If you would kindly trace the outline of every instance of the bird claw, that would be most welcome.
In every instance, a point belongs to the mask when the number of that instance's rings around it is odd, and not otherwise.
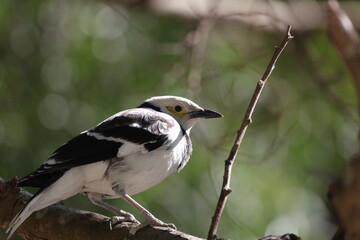
[[[174,224],[170,223],[165,223],[157,219],[150,219],[136,226],[132,227],[129,231],[131,235],[133,235],[139,230],[147,226],[157,226],[169,228],[176,230],[177,230],[176,226]]]
[[[136,220],[134,216],[130,214],[123,214],[125,215],[118,216],[114,216],[109,220],[110,230],[112,230],[115,225],[122,223],[133,223],[137,226],[141,224],[138,220]]]

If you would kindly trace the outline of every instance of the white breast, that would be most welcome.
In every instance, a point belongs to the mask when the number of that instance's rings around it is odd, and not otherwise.
[[[122,156],[118,161],[114,161],[107,172],[107,179],[114,185],[118,185],[124,188],[127,194],[132,195],[142,192],[151,187],[159,183],[171,174],[177,172],[177,169],[184,157],[183,155],[187,142],[179,125],[173,132],[173,136],[169,136],[169,142],[165,145],[153,151],[147,152],[141,149],[126,156]],[[124,146],[124,149],[133,149],[133,146]],[[118,155],[121,155],[121,147]]]

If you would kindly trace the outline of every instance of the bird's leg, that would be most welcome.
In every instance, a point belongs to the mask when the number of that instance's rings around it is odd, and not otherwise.
[[[138,224],[136,225],[140,225],[140,222],[136,220],[134,216],[131,214],[115,207],[106,202],[102,201],[103,198],[102,198],[101,194],[91,193],[86,193],[87,196],[91,202],[95,205],[99,206],[112,212],[116,214],[117,216],[112,217],[110,221],[110,227],[112,230],[112,226],[120,222],[132,222]]]
[[[131,234],[135,234],[138,230],[149,225],[156,226],[169,227],[175,229],[177,227],[173,224],[165,223],[158,219],[153,215],[146,209],[138,203],[127,194],[125,193],[124,189],[119,186],[120,185],[115,185],[114,187],[113,185],[113,190],[126,201],[136,208],[145,219],[145,222],[142,223],[132,228],[130,231]]]

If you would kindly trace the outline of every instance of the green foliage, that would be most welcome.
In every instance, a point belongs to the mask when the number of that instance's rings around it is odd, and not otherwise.
[[[135,197],[158,217],[166,222],[174,222],[179,230],[202,237],[206,236],[221,184],[224,164],[252,93],[273,53],[273,47],[279,43],[285,33],[265,33],[260,30],[222,23],[214,26],[209,36],[204,59],[202,89],[196,96],[191,96],[187,81],[191,50],[185,40],[196,27],[196,23],[176,18],[156,16],[141,9],[127,9],[118,5],[111,7],[101,2],[85,1],[5,1],[0,4],[0,177],[10,179],[14,176],[23,176],[36,168],[59,146],[77,134],[116,112],[139,105],[146,98],[156,95],[179,95],[192,98],[200,104],[223,113],[225,118],[200,123],[193,131],[194,152],[191,160],[182,172],[169,178],[161,184]],[[276,68],[265,88],[243,143],[233,170],[231,195],[219,231],[219,236],[234,239],[255,239],[264,235],[293,232],[307,239],[329,239],[336,229],[328,208],[326,193],[331,180],[343,174],[345,163],[356,151],[356,134],[357,130],[356,101],[351,76],[328,40],[324,31],[308,34],[298,33],[280,58]],[[91,205],[82,195],[64,202],[71,206],[112,215]],[[112,202],[128,211],[134,212],[125,202],[118,200]],[[337,98],[328,98],[328,87]]]

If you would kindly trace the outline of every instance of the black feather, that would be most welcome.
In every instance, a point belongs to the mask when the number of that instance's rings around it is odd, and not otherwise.
[[[68,170],[73,167],[96,162],[116,157],[118,150],[122,143],[103,140],[97,140],[96,138],[89,136],[84,132],[63,145],[54,152],[49,158],[55,161],[54,165],[46,162],[42,165],[37,170],[26,176],[19,181],[19,186],[43,187],[43,185],[50,185],[58,179]],[[51,184],[47,184],[50,180]]]
[[[159,112],[161,112],[161,109],[160,108],[155,106],[148,102],[145,102],[143,103],[137,107],[140,108],[149,108]]]
[[[115,116],[106,120],[97,126],[89,130],[89,133],[97,133],[101,135],[110,139],[122,139],[133,143],[140,144],[144,144],[145,148],[149,151],[153,151],[161,146],[168,140],[168,136],[169,130],[174,126],[174,122],[164,118],[164,117],[153,110],[147,110],[140,114],[127,114]]]

